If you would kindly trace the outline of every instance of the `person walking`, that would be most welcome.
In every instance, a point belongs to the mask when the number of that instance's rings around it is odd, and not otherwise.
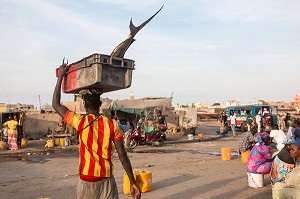
[[[255,119],[257,126],[258,130],[256,131],[259,133],[261,133],[261,122],[262,118],[260,114],[260,111],[259,111],[255,118]]]
[[[230,124],[233,135],[235,138],[237,136],[235,127],[236,123],[236,115],[232,112],[231,111],[230,120]]]
[[[227,116],[224,111],[222,111],[220,117],[220,133],[224,133],[224,132],[226,129]]]
[[[254,120],[250,113],[250,110],[247,114],[246,121],[248,129],[248,131],[251,131],[251,126],[252,128],[254,124]]]
[[[114,144],[123,167],[129,178],[131,186],[131,191],[133,198],[138,199],[141,197],[141,193],[135,181],[130,161],[125,150],[123,141],[124,133],[119,127],[117,123],[103,115],[99,114],[99,110],[101,105],[100,96],[100,92],[88,92],[82,95],[84,104],[87,114],[77,114],[61,104],[61,90],[62,80],[66,73],[69,67],[66,63],[59,67],[59,74],[53,95],[52,104],[53,107],[59,115],[63,117],[65,123],[70,125],[78,131],[79,137],[79,150],[80,154],[78,171],[80,179],[77,186],[77,199],[119,199],[118,191],[113,172],[113,144]]]

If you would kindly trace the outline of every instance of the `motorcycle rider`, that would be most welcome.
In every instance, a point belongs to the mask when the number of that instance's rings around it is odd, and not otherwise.
[[[166,128],[167,126],[167,122],[165,118],[162,114],[162,112],[163,111],[159,110],[157,112],[157,117],[158,127],[161,125],[165,125]]]

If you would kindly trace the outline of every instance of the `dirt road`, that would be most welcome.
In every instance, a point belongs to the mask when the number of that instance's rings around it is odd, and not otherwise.
[[[265,176],[265,187],[258,189],[248,187],[245,166],[237,155],[230,161],[222,161],[220,156],[208,154],[205,152],[212,152],[212,154],[219,154],[221,147],[229,147],[236,151],[239,138],[226,137],[215,141],[165,145],[160,148],[148,146],[140,146],[128,154],[134,168],[139,169],[144,169],[152,172],[153,191],[142,194],[142,198],[149,199],[157,198],[162,199],[202,199],[209,198],[213,199],[222,198],[226,199],[239,198],[262,198],[266,199],[271,198],[271,188],[268,182],[268,176]],[[18,198],[38,198],[65,199],[76,198],[76,187],[78,180],[77,174],[78,152],[66,152],[68,153],[54,154],[28,155],[16,158],[0,158],[0,194],[1,198],[11,199]],[[115,172],[115,176],[120,194],[120,199],[131,198],[123,194],[123,169],[116,155],[114,156]]]

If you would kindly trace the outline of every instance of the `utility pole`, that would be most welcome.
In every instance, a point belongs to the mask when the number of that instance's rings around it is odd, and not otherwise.
[[[41,111],[41,102],[40,95],[38,95],[39,99],[40,113]]]

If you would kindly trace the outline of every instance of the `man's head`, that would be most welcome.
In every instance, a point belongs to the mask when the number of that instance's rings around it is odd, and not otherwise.
[[[298,159],[299,161],[300,153],[300,141],[296,141],[290,145],[290,155],[294,158]]]
[[[160,110],[158,110],[157,113],[158,116],[161,116],[162,115],[162,111]]]
[[[299,126],[298,120],[294,119],[292,122],[292,125],[291,126],[295,128],[295,127]]]
[[[277,124],[274,124],[271,126],[272,130],[278,130],[279,129]]]
[[[86,110],[90,109],[97,110],[99,109],[101,105],[100,96],[99,94],[86,94],[82,96],[84,105],[84,107]]]
[[[17,120],[17,116],[12,117],[15,119],[13,120]]]

